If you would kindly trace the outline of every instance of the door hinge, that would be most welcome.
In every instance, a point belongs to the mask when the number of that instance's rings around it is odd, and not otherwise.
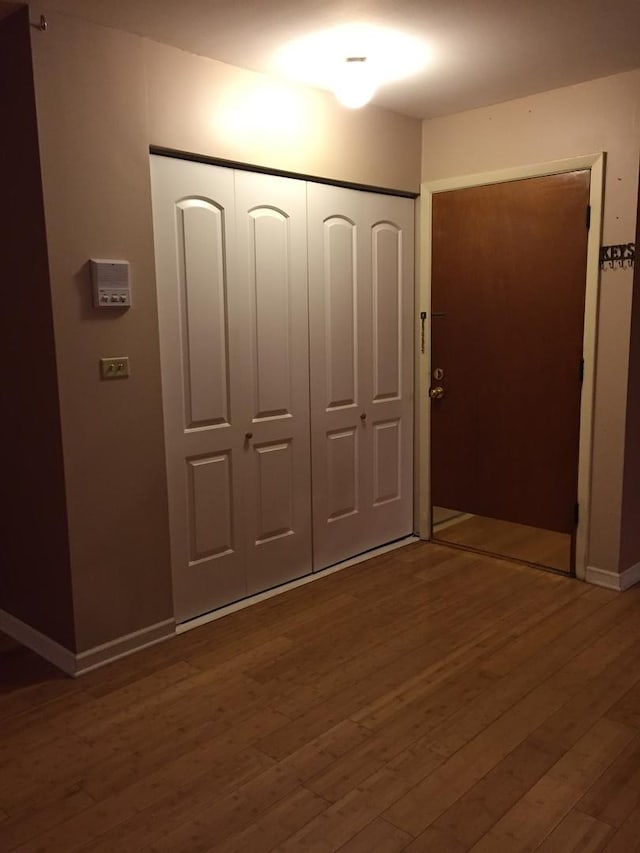
[[[588,231],[590,229],[591,219],[591,205],[588,205],[586,209],[586,227]]]
[[[584,378],[584,369],[585,363],[583,358],[581,358],[579,364],[579,381],[582,385]]]
[[[580,503],[576,502],[574,508],[574,521],[576,526],[578,525],[579,521],[579,504]]]

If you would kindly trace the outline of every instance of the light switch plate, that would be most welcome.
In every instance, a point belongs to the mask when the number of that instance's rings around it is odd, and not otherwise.
[[[130,376],[129,357],[114,357],[110,358],[100,358],[100,377],[105,380],[127,378]]]

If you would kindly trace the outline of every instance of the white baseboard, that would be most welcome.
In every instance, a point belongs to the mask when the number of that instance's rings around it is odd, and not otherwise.
[[[585,582],[618,591],[625,591],[640,581],[640,562],[620,573],[618,573],[589,566],[587,568],[585,578]]]
[[[221,618],[229,614],[331,574],[419,540],[416,536],[410,535],[400,540],[364,553],[338,564],[211,612],[177,626],[172,618],[79,653],[72,652],[5,611],[0,610],[0,630],[35,652],[69,675],[78,676],[171,637]]]
[[[75,677],[164,640],[175,634],[175,623],[173,619],[166,620],[80,653],[74,653],[19,619],[0,609],[0,630],[45,659],[67,674]]]
[[[0,630],[45,659],[64,672],[70,675],[75,675],[76,654],[72,652],[32,627],[5,611],[0,609]]]
[[[147,627],[104,644],[92,648],[76,655],[76,669],[73,675],[81,675],[92,670],[143,649],[163,641],[176,634],[176,626],[173,618]]]
[[[176,633],[180,634],[219,619],[260,602],[282,594],[288,591],[315,581],[334,573],[415,542],[421,541],[418,536],[410,535],[396,541],[379,547],[334,565],[265,591],[189,620],[176,626]]]

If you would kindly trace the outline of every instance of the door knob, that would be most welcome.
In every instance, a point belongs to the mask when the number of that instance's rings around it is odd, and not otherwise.
[[[253,437],[253,433],[251,432],[246,432],[245,435],[245,440],[248,441],[252,439]]]
[[[429,389],[429,397],[432,399],[439,399],[443,398],[445,394],[445,389],[441,386],[434,386]]]
[[[366,412],[364,412],[360,414],[360,419],[363,421],[365,421],[367,417],[367,416]]]

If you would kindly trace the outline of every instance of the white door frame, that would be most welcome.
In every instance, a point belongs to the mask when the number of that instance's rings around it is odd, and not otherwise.
[[[585,307],[583,344],[584,372],[580,412],[578,487],[579,519],[576,534],[576,576],[583,580],[586,574],[590,513],[593,424],[599,283],[599,258],[601,239],[605,156],[603,152],[550,162],[425,182],[421,186],[418,247],[420,257],[417,302],[416,391],[417,481],[416,486],[417,527],[420,538],[431,539],[430,448],[430,400],[428,394],[430,383],[430,344],[432,244],[431,237],[433,196],[440,192],[556,174],[584,169],[591,170],[590,193],[591,217],[587,248]],[[425,352],[421,346],[421,312],[426,312],[427,319],[424,324]]]

